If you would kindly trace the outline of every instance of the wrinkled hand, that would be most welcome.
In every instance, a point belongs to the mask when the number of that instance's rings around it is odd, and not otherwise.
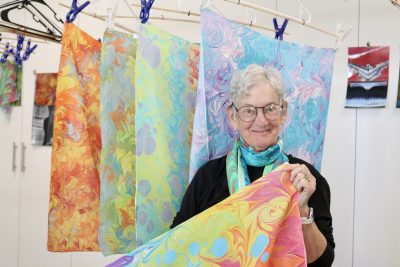
[[[302,164],[285,164],[282,170],[289,171],[291,172],[290,180],[293,184],[296,189],[300,194],[298,201],[301,216],[309,216],[309,211],[308,202],[311,196],[316,190],[316,179],[309,170],[306,165]]]

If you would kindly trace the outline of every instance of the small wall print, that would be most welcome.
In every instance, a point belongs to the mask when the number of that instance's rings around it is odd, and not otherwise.
[[[350,47],[348,50],[348,79],[346,101],[346,107],[355,107],[370,108],[385,107],[386,103],[388,83],[389,63],[389,47],[385,46],[378,46],[374,47]]]
[[[51,146],[53,139],[53,130],[54,112],[55,106],[34,106],[32,126],[32,145],[41,146]]]
[[[36,82],[35,97],[33,114],[32,127],[32,145],[37,146],[51,146],[53,138],[54,115],[55,107],[55,95],[57,84],[57,79],[58,73],[43,73],[39,74],[36,74]]]

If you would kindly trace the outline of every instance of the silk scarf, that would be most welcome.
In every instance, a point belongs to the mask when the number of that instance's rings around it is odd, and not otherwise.
[[[196,107],[191,155],[190,177],[193,177],[197,170],[207,161],[226,155],[232,150],[234,142],[238,137],[230,125],[226,114],[226,110],[230,104],[229,97],[230,83],[234,71],[244,69],[251,64],[274,67],[279,70],[283,78],[286,91],[285,99],[288,103],[288,115],[282,136],[285,147],[283,148],[286,153],[303,159],[320,169],[323,150],[334,58],[334,50],[303,45],[273,39],[244,26],[230,21],[207,9],[202,9],[201,20],[202,35],[201,44],[201,59],[198,97]]]
[[[136,247],[135,214],[135,89],[135,65],[137,41],[133,36],[115,31],[106,31],[103,36],[100,72],[100,107],[102,144],[100,162],[100,214],[99,245],[104,255],[119,253],[127,253]]]
[[[232,150],[228,155],[226,159],[226,168],[228,183],[228,187],[231,195],[245,186],[249,185],[250,181],[247,169],[247,165],[259,167],[264,166],[263,176],[275,169],[283,163],[288,162],[288,157],[282,152],[283,142],[279,137],[277,144],[261,152],[256,152],[251,148],[245,146],[241,137],[236,141]]]
[[[194,113],[198,74],[199,50],[199,45],[189,42],[164,31],[148,23],[142,26],[138,46],[135,73],[136,101],[136,194],[136,224],[137,244],[141,245],[167,231],[180,205],[183,195],[188,184],[189,160],[192,124]]]
[[[186,221],[173,229],[131,252],[107,266],[110,267],[135,266],[272,266],[307,266],[303,236],[297,200],[298,194],[289,179],[290,175],[288,172],[274,171],[261,178],[219,203]]]
[[[17,93],[17,84],[16,80],[17,76],[16,68],[15,64],[8,61],[3,62],[5,63],[0,63],[0,105],[7,105],[18,100],[19,97]]]
[[[56,97],[56,108],[54,118],[54,130],[51,169],[49,213],[48,222],[48,251],[98,251],[99,207],[99,165],[101,144],[99,99],[100,95],[100,60],[101,44],[71,23],[65,23],[64,29]]]

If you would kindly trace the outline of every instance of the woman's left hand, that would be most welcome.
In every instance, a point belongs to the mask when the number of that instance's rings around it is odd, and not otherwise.
[[[306,165],[302,164],[285,164],[282,170],[289,171],[291,172],[290,180],[293,184],[297,191],[301,193],[298,200],[300,211],[301,216],[308,216],[309,212],[308,202],[311,196],[316,190],[316,179],[309,170]]]

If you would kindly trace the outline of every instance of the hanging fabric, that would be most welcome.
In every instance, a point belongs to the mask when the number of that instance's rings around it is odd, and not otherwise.
[[[109,267],[136,266],[263,266],[307,266],[305,256],[305,248],[297,200],[298,194],[289,180],[289,173],[280,171],[274,171],[261,178],[219,203],[181,224],[175,228],[140,247],[109,265]]]
[[[250,64],[257,64],[265,66],[272,66],[280,70],[286,89],[285,98],[289,105],[288,110],[288,116],[284,130],[283,140],[285,145],[284,152],[304,159],[320,170],[326,125],[334,58],[334,50],[301,45],[272,39],[248,28],[234,23],[207,9],[203,9],[201,21],[202,25],[202,57],[204,69],[200,69],[200,73],[205,73],[199,79],[199,97],[196,110],[200,114],[195,116],[191,157],[190,178],[207,161],[227,154],[231,149],[234,141],[237,137],[237,133],[233,131],[229,124],[226,112],[228,106],[230,82],[233,72],[238,69],[243,69]]]
[[[135,217],[135,98],[135,65],[137,42],[132,36],[115,31],[106,31],[103,36],[100,75],[101,79],[100,90],[100,103],[101,125],[102,145],[100,167],[100,217],[99,240],[100,247],[104,255],[119,253],[126,253],[136,248]]]
[[[136,186],[136,225],[137,243],[140,245],[167,231],[180,205],[183,195],[188,183],[190,146],[191,140],[191,126],[193,121],[198,75],[199,46],[165,32],[148,23],[142,26],[138,48],[135,73],[136,81]]]
[[[100,126],[100,109],[99,105],[100,91],[100,58],[101,44],[71,23],[65,23],[64,28],[56,98],[56,108],[54,122],[54,135],[51,170],[48,239],[48,251],[98,251],[99,205],[99,166],[101,145]]]
[[[0,105],[8,105],[18,100],[20,97],[19,93],[17,89],[17,67],[15,64],[8,61],[3,62],[5,63],[0,63]]]
[[[16,75],[16,90],[17,100],[15,101],[10,103],[10,106],[13,106],[18,107],[22,105],[22,81],[23,67],[16,64],[15,63]]]

